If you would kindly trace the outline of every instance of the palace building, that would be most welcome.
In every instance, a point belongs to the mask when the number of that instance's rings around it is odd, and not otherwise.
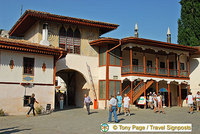
[[[198,47],[189,47],[171,43],[171,34],[169,28],[167,34],[167,42],[163,42],[154,40],[139,38],[138,29],[137,24],[135,27],[135,37],[132,36],[120,39],[110,38],[100,38],[101,35],[116,29],[119,25],[115,24],[52,14],[45,12],[31,10],[27,10],[10,30],[9,33],[10,38],[0,38],[0,70],[1,74],[0,79],[0,109],[2,108],[9,114],[22,114],[27,111],[26,102],[29,96],[34,92],[37,99],[43,107],[50,103],[52,109],[57,109],[57,91],[59,90],[64,93],[65,97],[64,107],[74,106],[79,107],[84,107],[83,101],[85,92],[91,97],[94,103],[94,108],[104,109],[108,107],[108,102],[111,95],[116,95],[119,91],[122,96],[126,93],[131,99],[131,105],[137,105],[137,99],[142,96],[146,97],[148,92],[154,92],[158,93],[162,88],[167,89],[163,93],[165,100],[164,102],[166,106],[184,106],[186,97],[189,91],[196,93],[200,85],[198,82],[200,52]]]

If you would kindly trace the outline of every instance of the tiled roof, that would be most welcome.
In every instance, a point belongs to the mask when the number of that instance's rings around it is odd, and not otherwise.
[[[13,39],[8,38],[0,37],[0,43],[1,47],[0,48],[11,49],[20,48],[19,50],[23,50],[30,49],[30,53],[32,49],[33,51],[34,49],[34,52],[41,50],[41,51],[52,52],[60,53],[62,50],[62,52],[67,54],[67,53],[64,49],[55,47],[53,46],[47,46],[36,43],[32,43],[28,41],[25,40]]]
[[[38,11],[32,10],[26,10],[25,12],[11,29],[9,33],[11,37],[12,36],[15,36],[22,35],[19,30],[21,29],[18,27],[22,26],[25,28],[26,25],[32,25],[38,20],[55,21],[53,22],[67,23],[79,25],[83,25],[87,26],[100,28],[100,30],[102,33],[102,34],[110,31],[115,29],[120,25],[110,23],[97,21],[84,19],[77,18],[65,16],[52,14],[47,12]],[[25,32],[24,30],[23,32]]]

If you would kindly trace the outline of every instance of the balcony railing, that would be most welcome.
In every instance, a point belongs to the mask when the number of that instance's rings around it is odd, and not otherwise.
[[[145,71],[144,70],[143,65],[133,65],[132,67],[132,71],[135,72],[141,73]]]
[[[158,74],[163,75],[167,75],[168,73],[167,68],[158,68]]]
[[[176,69],[169,69],[169,75],[168,73],[168,69],[166,68],[158,68],[158,74],[155,72],[157,72],[156,69],[157,71],[156,67],[147,67],[146,65],[145,69],[146,73],[145,71],[146,74],[163,75],[162,76],[164,75],[169,76],[167,75],[174,77],[178,77],[179,75],[179,71]],[[142,65],[132,65],[132,69],[131,71],[131,66],[129,65],[125,65],[127,66],[122,66],[122,74],[131,73],[144,73],[144,66]],[[180,77],[189,77],[188,75],[188,71],[186,70],[180,70]]]
[[[154,67],[146,67],[146,73],[151,74],[156,74],[156,68]]]
[[[188,71],[184,70],[180,70],[180,76],[183,77],[188,77]]]
[[[172,76],[178,76],[178,70],[174,69],[169,69],[169,75]]]

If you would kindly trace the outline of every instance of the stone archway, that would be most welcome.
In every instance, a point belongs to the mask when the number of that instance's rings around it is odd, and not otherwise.
[[[88,95],[89,90],[85,89],[84,86],[85,86],[87,82],[83,74],[76,70],[70,69],[64,69],[57,72],[56,71],[56,76],[59,76],[65,82],[66,86],[66,96],[65,107],[75,106],[76,107],[84,107],[84,103],[83,102],[84,98],[84,94],[87,93]]]

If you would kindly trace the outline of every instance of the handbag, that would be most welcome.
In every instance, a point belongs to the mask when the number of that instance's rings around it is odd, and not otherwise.
[[[90,101],[89,105],[93,105],[93,103],[94,102]]]

